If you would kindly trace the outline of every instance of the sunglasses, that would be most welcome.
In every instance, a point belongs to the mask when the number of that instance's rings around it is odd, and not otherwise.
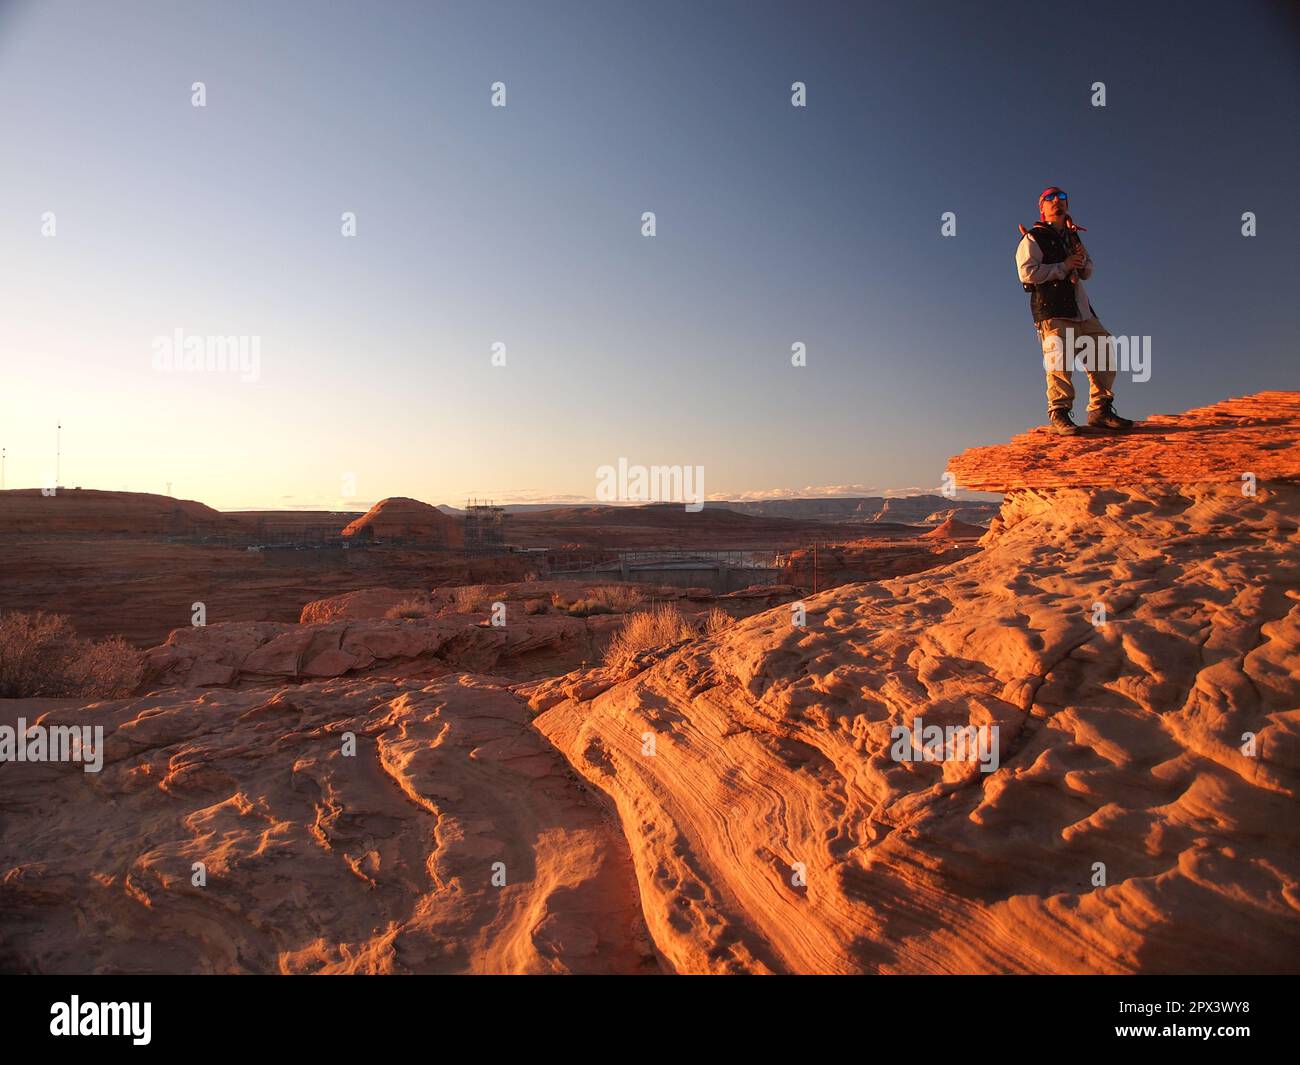
[[[1068,194],[1062,191],[1048,193],[1042,197],[1042,201],[1053,201],[1058,199],[1064,201],[1068,201]]]

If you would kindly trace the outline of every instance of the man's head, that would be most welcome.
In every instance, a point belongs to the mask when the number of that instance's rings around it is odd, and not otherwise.
[[[1068,195],[1058,187],[1050,186],[1041,193],[1039,199],[1040,218],[1046,222],[1058,225],[1063,225],[1068,213]]]

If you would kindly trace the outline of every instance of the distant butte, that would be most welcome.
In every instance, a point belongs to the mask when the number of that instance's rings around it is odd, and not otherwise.
[[[367,513],[345,527],[342,534],[345,539],[357,541],[370,539],[381,541],[430,544],[448,547],[464,547],[464,535],[461,521],[445,514],[436,507],[408,497],[391,497],[378,502]]]

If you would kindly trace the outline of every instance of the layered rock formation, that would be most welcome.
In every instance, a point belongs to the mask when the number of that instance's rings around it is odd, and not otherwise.
[[[784,606],[737,623],[718,636],[647,657],[637,675],[577,674],[535,689],[536,725],[615,806],[632,852],[648,927],[668,965],[682,972],[1225,972],[1294,970],[1300,951],[1300,827],[1295,816],[1300,777],[1300,393],[1268,393],[1150,422],[1132,434],[1060,440],[1039,432],[962,455],[950,465],[965,487],[1007,492],[1002,512],[978,553],[941,569],[883,582],[847,586],[806,600],[804,625]],[[920,724],[976,728],[991,743],[985,760],[906,760],[898,738]]]
[[[5,766],[0,783],[0,970],[51,973],[141,973],[638,972],[658,969],[640,914],[625,845],[614,827],[573,779],[561,757],[528,727],[521,700],[491,682],[464,677],[412,683],[378,681],[317,683],[283,691],[183,693],[85,707],[0,704],[7,726],[22,712],[32,721],[103,726],[107,738],[103,771],[85,774],[77,765],[28,763]]]
[[[464,547],[464,530],[461,522],[443,513],[434,506],[406,497],[391,497],[376,504],[364,515],[346,526],[342,534],[346,540],[425,545],[439,547]]]
[[[234,623],[174,630],[165,643],[145,652],[148,685],[155,687],[199,687],[298,682],[380,671],[385,675],[433,675],[459,670],[510,675],[516,679],[549,675],[595,661],[618,621],[612,618],[585,619],[559,615],[517,617],[499,628],[488,623],[487,615],[401,619],[375,618],[306,624]]]

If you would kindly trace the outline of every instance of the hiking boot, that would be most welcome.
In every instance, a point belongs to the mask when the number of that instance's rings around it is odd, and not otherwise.
[[[1057,435],[1068,436],[1078,435],[1079,429],[1072,420],[1070,411],[1066,409],[1049,410],[1049,426],[1052,432]]]
[[[1125,431],[1131,429],[1134,424],[1133,420],[1127,419],[1120,416],[1114,411],[1112,404],[1108,403],[1101,408],[1089,412],[1087,422],[1089,427],[1108,429],[1118,431]]]

